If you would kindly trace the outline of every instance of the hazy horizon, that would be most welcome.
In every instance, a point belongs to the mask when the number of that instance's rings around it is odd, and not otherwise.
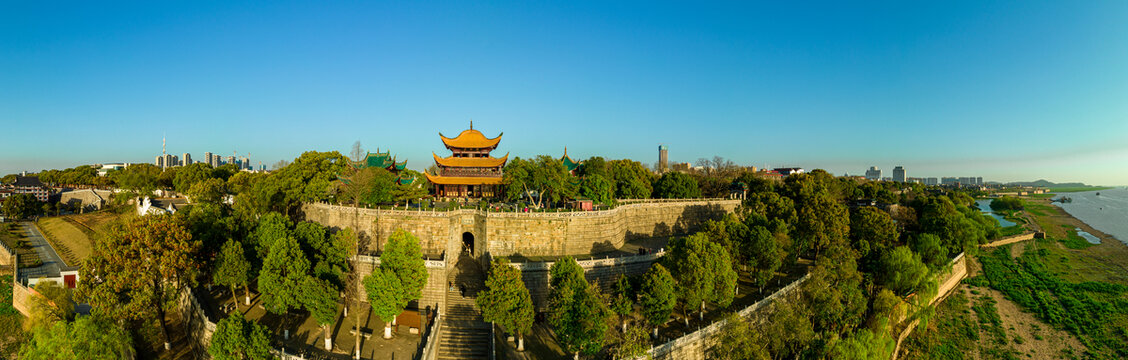
[[[1128,102],[1128,3],[1107,1],[1080,4],[967,2],[935,4],[844,4],[832,2],[802,7],[776,3],[693,6],[664,3],[569,2],[558,4],[251,4],[224,2],[100,4],[78,2],[16,3],[0,16],[0,82],[0,119],[6,132],[0,144],[0,174],[113,162],[154,162],[166,133],[169,154],[191,153],[197,162],[209,151],[225,157],[236,151],[268,166],[310,150],[348,152],[356,140],[369,151],[390,150],[416,171],[432,165],[431,152],[448,155],[437,134],[456,135],[470,124],[490,137],[506,133],[494,156],[569,155],[578,160],[594,155],[655,163],[659,143],[669,146],[672,163],[722,156],[744,166],[794,166],[857,175],[876,165],[889,177],[894,166],[905,165],[910,177],[981,176],[987,181],[1082,182],[1093,185],[1128,185]]]

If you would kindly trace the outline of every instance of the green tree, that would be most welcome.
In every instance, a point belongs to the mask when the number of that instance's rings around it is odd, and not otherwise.
[[[851,243],[853,247],[859,254],[865,269],[871,269],[877,259],[890,250],[898,244],[899,232],[896,224],[888,213],[873,207],[861,207],[854,210],[850,215],[850,222],[849,226]]]
[[[924,282],[930,280],[928,268],[922,261],[920,255],[913,252],[906,246],[900,246],[881,257],[881,271],[879,272],[881,283],[898,295],[905,296],[918,290]]]
[[[394,272],[389,269],[381,267],[376,269],[373,273],[365,277],[363,281],[369,302],[371,304],[373,311],[385,324],[384,339],[390,339],[392,335],[391,330],[391,323],[397,315],[401,313],[406,305],[403,301],[402,286],[399,279]]]
[[[201,203],[218,204],[222,202],[226,193],[225,188],[226,184],[223,180],[216,178],[211,178],[196,182],[186,191],[194,203]]]
[[[614,285],[614,289],[610,303],[610,308],[615,314],[619,315],[622,330],[625,334],[627,330],[626,323],[629,316],[633,309],[634,300],[633,299],[633,290],[630,281],[626,276],[621,274]]]
[[[922,233],[910,238],[909,247],[915,252],[920,255],[922,261],[932,270],[938,269],[945,265],[948,259],[947,249],[942,247],[940,238],[934,234]]]
[[[646,330],[641,327],[632,327],[628,330],[624,329],[623,339],[621,343],[614,348],[613,354],[615,359],[636,359],[642,357],[648,360],[652,358],[647,352],[651,344],[647,338]]]
[[[991,209],[995,211],[1014,210],[1023,210],[1024,208],[1022,200],[1016,197],[1010,196],[1004,196],[1002,197],[993,199],[989,205]]]
[[[570,306],[549,319],[561,343],[565,350],[574,354],[574,358],[578,359],[581,354],[586,356],[595,355],[603,346],[607,329],[607,321],[610,313],[595,286],[586,283],[586,287],[572,291],[572,299],[568,302]]]
[[[6,216],[13,219],[22,219],[34,215],[40,211],[40,204],[33,194],[15,194],[9,196],[3,203],[2,209]]]
[[[245,256],[242,244],[232,239],[227,241],[223,246],[216,262],[215,267],[212,273],[213,280],[217,285],[229,287],[232,293],[232,300],[236,299],[236,286],[242,286],[245,290],[245,304],[250,306],[249,287],[249,283],[251,276],[251,265]]]
[[[343,287],[346,275],[349,271],[350,249],[355,248],[357,241],[356,235],[351,229],[345,228],[326,238],[322,238],[316,242],[309,244],[313,248],[314,259],[313,276],[330,281]]]
[[[759,332],[752,328],[748,320],[730,312],[725,319],[725,324],[717,340],[717,344],[708,350],[711,358],[720,358],[736,360],[765,360],[770,359],[769,353],[764,346],[765,341],[759,336]]]
[[[302,283],[301,287],[302,291],[299,295],[303,307],[312,314],[317,323],[321,326],[324,336],[324,345],[326,350],[332,351],[331,330],[331,326],[336,318],[338,313],[338,304],[337,300],[340,289],[335,285],[325,280],[319,279],[315,277],[307,277]]]
[[[679,298],[683,300],[682,304],[687,324],[690,309],[699,308],[702,319],[707,301],[721,307],[728,306],[734,298],[737,276],[731,264],[731,257],[721,245],[710,241],[705,234],[700,232],[688,237],[673,240],[669,254],[662,260],[670,269],[678,285]]]
[[[174,309],[176,296],[187,286],[193,286],[200,266],[196,256],[201,242],[191,239],[191,234],[175,216],[145,216],[130,219],[122,223],[111,225],[106,235],[95,241],[92,255],[82,263],[78,293],[79,300],[91,304],[95,313],[105,314],[116,320],[158,320],[166,351],[170,346],[165,318],[166,312]]]
[[[91,316],[80,316],[73,322],[61,321],[45,324],[32,329],[32,337],[20,350],[19,358],[31,360],[112,360],[133,358],[135,354],[129,332],[109,319],[96,315]]]
[[[41,280],[33,286],[36,292],[29,300],[30,315],[28,324],[32,327],[42,324],[50,324],[55,322],[71,320],[74,314],[74,306],[69,289],[67,289],[57,282],[50,280]]]
[[[686,174],[679,172],[667,172],[658,179],[654,186],[654,195],[658,198],[680,199],[687,198],[695,198],[700,197],[700,192],[697,181],[692,177]]]
[[[602,346],[607,327],[606,322],[609,312],[596,289],[584,279],[582,269],[574,259],[569,256],[555,262],[549,270],[551,288],[549,298],[550,305],[549,322],[554,328],[560,342],[566,351],[573,353],[576,358],[581,354],[590,355],[595,354]]]
[[[278,240],[291,237],[292,221],[284,215],[276,212],[270,212],[259,218],[255,227],[249,238],[254,245],[254,249],[258,258],[267,258],[270,250]]]
[[[783,257],[778,244],[774,235],[765,228],[761,226],[755,226],[749,232],[750,236],[745,251],[749,258],[749,262],[752,269],[751,274],[755,282],[762,292],[764,286],[774,277],[775,273],[782,264]]]
[[[918,198],[915,204],[919,216],[920,232],[925,233],[930,233],[938,236],[942,240],[942,245],[948,254],[956,254],[976,245],[986,242],[987,236],[985,225],[967,217],[965,213],[960,211],[961,207],[968,210],[965,206],[958,206],[945,196]],[[971,215],[978,216],[974,210],[970,210]]]
[[[399,280],[402,297],[401,301],[405,307],[408,302],[417,300],[421,297],[423,288],[427,283],[429,275],[422,257],[419,239],[409,232],[398,228],[390,237],[381,256],[381,267],[390,270]]]
[[[868,302],[864,293],[862,274],[857,271],[856,253],[846,245],[836,245],[826,252],[827,256],[817,259],[809,278],[803,285],[803,298],[810,315],[810,321],[815,331],[823,333],[827,336],[837,336],[854,329],[859,325],[868,306]]]
[[[117,186],[121,188],[135,191],[141,194],[151,194],[157,187],[157,181],[162,169],[151,164],[134,164],[124,169],[108,172],[106,177],[110,177]]]
[[[582,177],[599,176],[607,178],[608,172],[608,165],[605,159],[599,156],[593,156],[582,162],[577,170],[577,175]]]
[[[649,198],[653,190],[651,180],[654,175],[643,165],[636,161],[624,159],[622,160],[614,160],[607,162],[607,171],[610,179],[615,185],[615,197],[622,199],[642,199]]]
[[[238,311],[217,322],[216,329],[207,350],[210,356],[216,360],[257,360],[274,359],[270,352],[270,340],[266,327],[248,320]]]
[[[830,355],[830,358],[836,359],[859,360],[886,360],[892,357],[896,341],[889,335],[885,333],[875,333],[867,329],[861,329],[852,336],[846,338],[833,343]]]
[[[261,294],[262,304],[267,311],[277,314],[283,314],[292,309],[301,308],[302,283],[308,275],[309,269],[309,261],[301,251],[297,241],[292,237],[285,237],[274,242],[264,262],[263,267],[258,277],[258,288]]]
[[[845,244],[849,233],[848,214],[846,207],[835,199],[825,190],[815,190],[813,194],[803,196],[796,200],[796,205],[798,213],[794,236],[797,247],[794,251],[798,254],[805,252],[809,249],[814,250],[816,258],[821,251],[837,244]]]
[[[583,177],[580,182],[579,191],[580,196],[590,199],[595,203],[602,204],[609,207],[614,201],[614,184],[601,175],[594,174]]]
[[[173,182],[175,189],[179,192],[184,193],[188,193],[191,188],[197,183],[213,178],[213,169],[211,165],[206,163],[195,163],[180,168],[176,173]]]
[[[545,155],[540,155],[531,160],[516,158],[507,163],[503,175],[503,182],[506,186],[506,194],[508,199],[515,200],[526,199],[537,208],[566,199],[575,197],[575,190],[571,181],[572,177],[558,159]]]
[[[677,295],[675,291],[676,282],[668,270],[660,264],[655,263],[647,272],[643,278],[638,297],[642,310],[643,317],[654,327],[653,337],[657,337],[658,327],[668,321],[677,302]]]
[[[530,331],[534,318],[534,310],[530,295],[521,278],[521,271],[509,265],[508,259],[500,258],[492,262],[489,276],[486,281],[487,291],[480,293],[476,300],[485,321],[497,323],[518,337],[518,351],[524,351],[523,337]]]
[[[175,189],[175,179],[181,167],[165,167],[160,173],[157,178],[157,184],[158,188],[165,189]]]

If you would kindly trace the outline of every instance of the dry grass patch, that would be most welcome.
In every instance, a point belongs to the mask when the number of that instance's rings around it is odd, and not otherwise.
[[[63,258],[67,265],[76,266],[84,259],[90,256],[92,249],[92,243],[90,237],[84,232],[69,222],[61,218],[46,218],[38,221],[38,226],[57,253]]]

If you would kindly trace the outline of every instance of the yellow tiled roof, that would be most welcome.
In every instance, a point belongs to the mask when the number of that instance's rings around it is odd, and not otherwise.
[[[499,133],[497,137],[491,139],[484,136],[480,131],[469,129],[462,132],[454,138],[445,137],[442,133],[439,134],[442,140],[447,147],[464,148],[489,148],[496,147],[500,141],[503,133]]]
[[[435,184],[452,185],[494,185],[502,183],[502,177],[447,177],[425,173],[425,175],[431,183]]]
[[[508,153],[502,158],[485,157],[483,158],[461,157],[452,157],[442,158],[433,153],[433,157],[438,165],[448,167],[499,167],[504,166],[507,161]]]

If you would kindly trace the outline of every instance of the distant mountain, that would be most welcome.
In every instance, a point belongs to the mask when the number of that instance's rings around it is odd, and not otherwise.
[[[1067,187],[1092,187],[1083,183],[1078,182],[1070,183],[1054,183],[1043,179],[1039,179],[1039,180],[1031,182],[1011,182],[1006,185],[1025,186],[1029,186],[1050,188]]]

